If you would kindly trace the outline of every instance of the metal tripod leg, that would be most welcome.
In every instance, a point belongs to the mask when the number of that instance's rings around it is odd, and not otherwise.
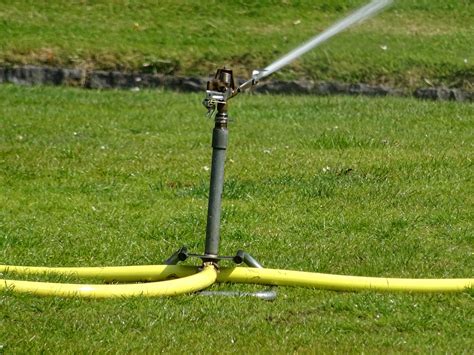
[[[186,247],[183,246],[173,254],[167,259],[164,262],[164,264],[169,265],[175,265],[180,261],[185,261],[188,257],[189,255]]]
[[[250,292],[228,291],[200,291],[196,294],[203,296],[214,296],[235,297],[254,297],[263,300],[268,301],[272,301],[276,299],[277,295],[276,291],[270,289],[266,290],[254,292]]]

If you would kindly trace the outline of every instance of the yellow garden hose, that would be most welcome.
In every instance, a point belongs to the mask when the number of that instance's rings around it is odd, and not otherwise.
[[[198,291],[203,289],[213,284],[216,280],[217,273],[214,265],[205,265],[203,270],[190,276],[172,280],[138,284],[123,284],[105,285],[83,284],[69,284],[12,280],[0,279],[0,290],[11,290],[12,292],[25,293],[43,296],[77,297],[90,298],[121,298],[141,296],[144,297],[171,296]]]
[[[115,281],[120,282],[159,281],[171,278],[178,278],[193,275],[199,270],[194,266],[168,265],[151,265],[129,266],[88,267],[49,267],[0,265],[0,273],[13,273],[19,275],[57,275],[98,279],[109,282]]]
[[[158,296],[173,295],[200,290],[216,282],[250,283],[257,284],[291,286],[297,286],[345,291],[358,291],[367,290],[396,292],[459,292],[473,287],[474,279],[423,279],[385,278],[339,275],[306,272],[275,269],[264,269],[237,267],[220,269],[216,278],[215,271],[211,272],[209,268],[197,274],[198,268],[193,266],[178,266],[160,265],[138,266],[70,268],[30,267],[0,265],[0,272],[9,272],[21,275],[30,274],[69,275],[73,276],[97,278],[107,281],[119,281],[124,282],[165,280],[171,277],[183,277],[177,280],[127,285],[90,285],[58,284],[22,281],[1,280],[0,289],[10,287],[13,291],[47,295],[95,297],[136,296]]]
[[[344,291],[360,291],[364,290],[383,291],[426,292],[459,292],[472,287],[474,283],[474,279],[423,279],[389,278],[369,277],[327,274],[285,270],[277,269],[267,269],[241,268],[235,268],[223,269],[218,276],[218,282],[227,281],[237,283],[249,283],[271,285],[297,286]]]

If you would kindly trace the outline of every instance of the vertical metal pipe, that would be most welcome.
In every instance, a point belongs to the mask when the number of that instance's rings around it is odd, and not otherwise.
[[[218,255],[220,232],[221,204],[224,181],[224,172],[225,158],[228,141],[228,136],[227,123],[228,117],[226,104],[218,104],[212,138],[212,146],[213,150],[212,154],[211,173],[208,207],[206,234],[205,250],[204,254],[213,257]]]

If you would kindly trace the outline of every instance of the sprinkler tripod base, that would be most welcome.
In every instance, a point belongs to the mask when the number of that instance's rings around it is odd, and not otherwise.
[[[184,261],[191,257],[199,258],[204,262],[202,264],[211,263],[218,267],[218,262],[222,260],[227,260],[232,261],[236,264],[239,265],[243,263],[252,268],[263,269],[263,266],[252,256],[248,253],[242,250],[238,250],[235,256],[224,256],[189,253],[187,247],[183,246],[174,253],[167,259],[164,262],[165,265],[176,265],[179,261]],[[215,296],[238,297],[253,297],[264,300],[271,301],[277,298],[277,292],[271,287],[270,289],[254,292],[223,291],[198,291],[198,294],[204,296]]]

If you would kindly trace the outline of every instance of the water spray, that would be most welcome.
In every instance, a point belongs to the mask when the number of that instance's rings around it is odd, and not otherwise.
[[[337,22],[321,33],[315,36],[267,66],[263,69],[257,69],[253,70],[251,78],[243,83],[235,91],[234,87],[228,87],[223,90],[213,90],[215,82],[211,83],[211,90],[208,85],[207,96],[203,103],[208,109],[212,113],[215,108],[216,103],[220,102],[224,102],[228,99],[249,88],[256,85],[258,81],[268,76],[281,69],[303,55],[331,38],[346,29],[375,15],[392,3],[392,0],[375,0],[364,6],[343,19]],[[215,79],[218,79],[220,73],[218,69]]]
[[[125,282],[125,284],[71,284],[23,281],[0,279],[0,290],[46,296],[97,298],[126,297],[144,297],[167,296],[200,291],[217,282],[250,283],[254,284],[296,286],[346,291],[371,290],[375,291],[432,292],[460,292],[473,286],[474,279],[408,279],[367,277],[325,274],[308,272],[263,268],[261,264],[247,252],[240,250],[233,256],[219,256],[221,204],[224,181],[224,167],[226,151],[228,143],[228,100],[245,90],[257,85],[258,81],[274,73],[317,46],[345,29],[374,15],[388,6],[392,0],[374,0],[261,70],[254,70],[250,79],[239,86],[235,85],[232,70],[224,68],[218,69],[213,79],[208,82],[204,104],[210,116],[214,116],[215,124],[212,136],[212,161],[206,232],[205,249],[203,254],[189,253],[186,247],[182,247],[167,259],[163,265],[110,267],[65,268],[35,267],[0,265],[0,273],[10,273],[18,275],[61,275],[94,278],[107,282]],[[251,296],[267,300],[275,299],[276,293],[272,290],[250,293],[204,291],[202,295],[241,296]],[[191,257],[201,259],[201,266],[175,265]],[[223,260],[229,260],[236,264],[245,264],[249,267],[220,267],[219,262]],[[137,284],[131,282],[147,282]]]

